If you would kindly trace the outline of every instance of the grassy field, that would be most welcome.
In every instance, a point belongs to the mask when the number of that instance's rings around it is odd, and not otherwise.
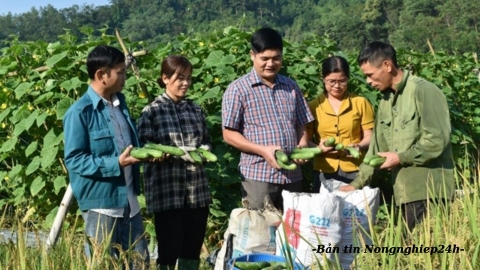
[[[478,182],[470,183],[465,180],[462,173],[456,173],[457,182],[463,182],[463,192],[459,192],[452,203],[446,207],[440,206],[432,206],[424,222],[408,235],[407,240],[402,238],[403,224],[398,221],[393,208],[385,211],[386,217],[378,221],[373,230],[372,237],[376,250],[358,253],[351,269],[473,269],[480,269],[480,233],[478,225],[480,221],[478,214],[480,210],[480,191]],[[72,229],[62,232],[62,237],[55,246],[47,251],[43,242],[38,238],[36,247],[28,247],[24,236],[26,226],[20,218],[12,218],[5,211],[0,219],[0,228],[12,230],[17,233],[17,243],[9,242],[0,244],[0,269],[38,270],[43,269],[121,269],[122,263],[130,256],[136,256],[130,252],[122,252],[119,258],[115,259],[106,255],[104,247],[95,247],[91,261],[84,256],[83,250],[84,236],[82,232]],[[414,247],[422,248],[416,252],[396,249],[394,247]],[[443,253],[438,252],[431,254],[432,248],[436,247],[439,252],[443,244]],[[333,265],[325,265],[323,269],[339,269]],[[201,269],[209,269],[207,265],[203,262]],[[311,269],[321,269],[314,265]],[[428,246],[430,250],[424,250]]]

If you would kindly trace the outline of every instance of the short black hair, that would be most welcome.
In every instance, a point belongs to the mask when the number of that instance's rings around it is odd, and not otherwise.
[[[264,52],[265,50],[270,49],[276,50],[277,48],[281,53],[283,50],[283,41],[281,35],[277,31],[271,28],[265,27],[258,30],[252,35],[251,40],[251,48],[254,53]]]
[[[94,77],[97,70],[104,68],[111,69],[116,65],[120,63],[125,62],[125,55],[118,49],[114,47],[105,45],[100,45],[96,47],[88,54],[86,63],[87,69],[88,74],[90,79],[94,80]]]
[[[338,72],[342,72],[349,78],[350,74],[349,65],[346,59],[340,56],[331,56],[323,61],[322,64],[322,77],[324,78],[328,76],[329,74]]]
[[[391,61],[395,68],[398,68],[398,65],[396,56],[396,52],[392,45],[388,43],[380,41],[373,41],[365,46],[360,53],[357,59],[357,61],[360,66],[368,62],[373,65],[377,65],[381,64],[384,60],[391,60]]]

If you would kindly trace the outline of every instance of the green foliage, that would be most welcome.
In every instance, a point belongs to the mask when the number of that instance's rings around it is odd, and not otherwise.
[[[52,42],[66,29],[70,29],[75,36],[81,36],[79,29],[86,26],[95,28],[106,26],[111,29],[118,28],[132,41],[146,41],[153,47],[160,42],[175,41],[177,36],[182,33],[189,36],[203,35],[228,25],[235,25],[243,31],[269,26],[279,30],[289,41],[303,41],[315,36],[328,34],[331,38],[337,41],[340,48],[345,51],[359,50],[362,45],[371,40],[387,40],[395,44],[396,48],[407,48],[424,52],[429,50],[425,40],[429,39],[437,49],[460,52],[478,51],[480,22],[477,18],[480,11],[480,0],[441,0],[437,1],[415,0],[344,0],[340,1],[326,0],[291,1],[287,0],[214,0],[207,1],[191,0],[174,1],[164,0],[153,1],[137,0],[111,0],[110,5],[100,6],[86,5],[80,6],[76,5],[58,10],[49,5],[21,14],[0,16],[0,40],[8,40],[10,35],[17,35],[21,40],[32,41],[42,40]]]
[[[1,49],[0,62],[0,137],[5,138],[0,144],[0,208],[7,204],[30,210],[35,219],[41,221],[40,226],[49,229],[68,182],[68,177],[63,162],[63,129],[61,120],[68,107],[86,91],[89,79],[86,73],[85,60],[88,52],[98,44],[108,44],[119,47],[115,37],[108,34],[109,29],[100,29],[101,36],[95,37],[93,28],[85,27],[81,30],[86,37],[85,41],[79,41],[76,36],[67,31],[57,42],[22,42],[15,38],[9,40],[8,47]],[[129,76],[123,91],[134,117],[138,118],[147,101],[141,92],[138,82],[143,82],[151,95],[156,96],[162,93],[156,82],[158,77],[161,60],[171,54],[184,54],[194,65],[192,84],[187,96],[201,106],[205,112],[213,146],[212,152],[218,157],[218,162],[206,164],[213,199],[208,226],[207,238],[209,245],[215,245],[222,237],[230,211],[240,204],[240,175],[237,169],[240,153],[223,142],[221,123],[221,102],[223,93],[230,82],[250,71],[249,44],[250,33],[234,27],[227,27],[223,32],[215,31],[202,37],[178,36],[176,42],[165,44],[156,44],[149,54],[136,59],[142,77]],[[473,166],[471,153],[475,150],[480,133],[479,80],[473,70],[480,67],[472,54],[452,55],[442,52],[436,52],[435,56],[409,51],[399,50],[399,61],[402,66],[407,66],[415,73],[438,85],[446,94],[451,111],[453,132],[452,137],[456,162],[465,172],[471,171]],[[351,66],[350,91],[366,96],[375,107],[380,97],[378,91],[369,88],[355,61],[357,55],[340,52],[332,40],[318,36],[299,43],[285,42],[283,67],[281,72],[296,80],[308,100],[315,98],[324,89],[319,75],[322,61],[330,55],[341,55],[347,58]],[[309,188],[312,179],[311,164],[302,165],[305,179],[305,187]],[[126,41],[127,48],[133,51],[147,43]],[[379,181],[386,191],[389,187],[388,182]]]

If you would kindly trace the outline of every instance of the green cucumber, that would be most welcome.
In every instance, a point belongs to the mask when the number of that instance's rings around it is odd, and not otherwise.
[[[199,154],[199,153],[194,150],[195,151],[189,151],[189,154],[194,161],[196,165],[197,164],[199,165],[203,163],[203,159],[202,158]]]
[[[186,153],[183,150],[175,146],[170,146],[159,144],[148,142],[144,145],[145,148],[149,148],[164,152],[173,156],[182,156]]]
[[[292,151],[292,155],[293,153],[297,153],[312,152],[314,155],[321,154],[322,151],[321,148],[317,147],[306,147],[304,148],[294,148]]]
[[[285,163],[277,159],[277,162],[279,166],[283,169],[290,170],[295,170],[297,169],[297,165],[294,163]]]
[[[218,160],[217,156],[211,152],[205,149],[199,148],[195,150],[207,160],[211,162],[217,162]]]
[[[335,145],[335,150],[339,151],[340,150],[344,149],[344,145],[341,143],[339,143]]]
[[[292,160],[299,159],[311,159],[315,156],[313,152],[295,152],[297,153],[293,153],[290,155],[290,159],[294,159]]]
[[[234,265],[235,267],[240,269],[243,270],[260,270],[271,265],[270,264],[269,262],[235,262]]]
[[[386,160],[386,158],[384,157],[380,157],[378,158],[374,158],[370,160],[369,165],[373,167],[378,167],[382,165]]]
[[[260,269],[263,270],[280,270],[289,269],[285,266],[279,265],[270,265],[270,266]]]
[[[289,162],[289,158],[288,157],[285,153],[284,151],[280,150],[276,150],[275,153],[276,160],[285,163]]]
[[[353,147],[347,146],[349,147],[345,147],[345,151],[346,149],[354,159],[355,157],[357,160],[360,156],[360,152],[356,149]]]
[[[331,147],[335,145],[335,139],[334,137],[330,137],[326,139],[323,144],[325,145],[323,146],[330,147]]]
[[[131,156],[137,159],[147,159],[151,157],[147,150],[142,148],[134,147],[133,147],[130,152],[130,156]]]
[[[371,156],[365,157],[363,161],[363,163],[369,165],[370,161],[375,158],[379,158],[381,157],[377,155],[373,155]]]
[[[143,148],[148,154],[154,158],[161,158],[163,156],[163,152],[162,151],[154,150],[156,149],[147,148]]]

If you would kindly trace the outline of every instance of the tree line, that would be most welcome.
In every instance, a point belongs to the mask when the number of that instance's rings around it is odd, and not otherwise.
[[[345,51],[359,50],[362,46],[372,40],[383,40],[391,42],[397,48],[425,52],[430,49],[427,40],[431,43],[434,49],[458,53],[479,51],[480,37],[480,0],[305,0],[299,1],[283,0],[110,0],[110,4],[103,6],[86,5],[57,9],[50,5],[19,14],[5,14],[0,17],[0,41],[8,40],[13,35],[24,41],[41,41],[54,42],[66,29],[81,37],[80,27],[85,26],[96,28],[120,29],[124,36],[133,41],[143,41],[154,46],[159,43],[166,43],[173,40],[180,34],[199,36],[222,30],[227,26],[234,25],[243,30],[248,31],[264,26],[270,26],[280,31],[285,39],[293,42],[307,39],[313,36],[326,36],[336,41],[339,48]]]

